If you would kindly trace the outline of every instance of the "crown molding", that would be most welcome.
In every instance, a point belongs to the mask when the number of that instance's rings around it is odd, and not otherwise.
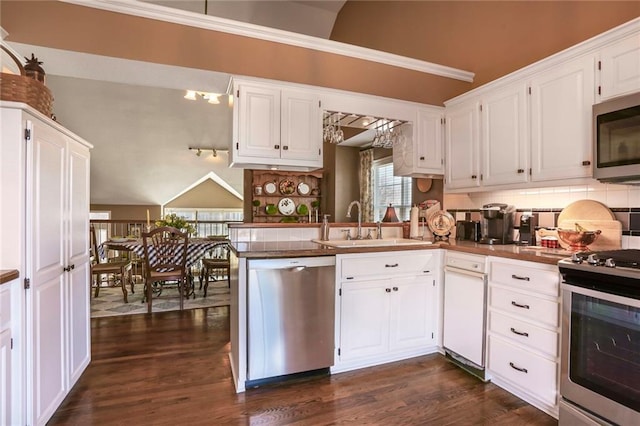
[[[61,0],[62,2],[135,16],[237,35],[310,49],[384,64],[448,78],[469,82],[473,82],[474,73],[438,64],[344,43],[243,22],[180,10],[154,4],[130,0]]]

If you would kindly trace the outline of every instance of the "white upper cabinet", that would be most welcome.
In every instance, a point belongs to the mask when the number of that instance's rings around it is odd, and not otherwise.
[[[281,111],[280,102],[280,90],[275,88],[239,85],[236,92],[237,98],[236,102],[238,114],[238,131],[236,136],[237,152],[238,157],[253,157],[257,159],[269,159],[280,158],[280,115]]]
[[[417,115],[417,120],[414,139],[410,134],[393,147],[394,176],[409,176],[418,177],[426,175],[444,175],[443,140],[443,125],[444,109],[434,107],[432,108],[418,108]]]
[[[591,54],[534,75],[531,81],[531,160],[532,166],[531,181],[556,180],[587,177],[591,177],[592,138],[591,134],[592,110],[595,83],[594,58]]]
[[[528,145],[527,130],[528,126],[526,97],[527,89],[525,84],[517,83],[486,94],[481,101],[480,117],[482,153],[482,185],[498,185],[527,182],[528,170]]]
[[[640,91],[640,34],[635,34],[605,47],[600,51],[598,68],[600,72],[599,101],[602,101],[622,95],[629,94]]]
[[[309,170],[322,168],[322,115],[319,96],[315,93],[279,85],[256,82],[248,82],[236,81],[235,87],[234,116],[234,138],[230,152],[232,167],[244,167],[258,169]]]
[[[479,123],[479,113],[480,105],[478,100],[473,98],[466,101],[447,108],[445,123],[446,145],[446,167],[445,184],[447,188],[471,188],[480,186],[480,167],[479,160],[480,146]]]
[[[569,180],[575,183],[585,183],[592,175],[592,109],[595,102],[640,91],[640,22],[639,18],[476,89],[446,102],[445,135],[445,189],[455,192],[551,185]]]
[[[316,163],[322,168],[322,126],[320,104],[320,98],[314,94],[298,90],[284,89],[281,95],[281,143],[281,158],[291,160],[311,161]]]

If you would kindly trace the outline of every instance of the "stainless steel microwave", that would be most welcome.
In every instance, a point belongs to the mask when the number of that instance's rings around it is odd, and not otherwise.
[[[640,92],[617,98],[593,106],[593,121],[594,177],[603,182],[640,185]]]

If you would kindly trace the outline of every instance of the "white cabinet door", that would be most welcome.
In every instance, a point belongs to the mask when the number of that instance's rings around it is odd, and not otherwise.
[[[238,155],[242,157],[273,158],[280,158],[280,90],[276,88],[241,84],[238,88],[238,134],[236,139]]]
[[[531,131],[532,181],[558,180],[591,176],[592,150],[592,106],[594,102],[594,57],[586,56],[565,63],[550,70],[542,72],[533,77],[531,81]]]
[[[621,95],[634,93],[640,90],[640,34],[635,34],[602,49],[600,53],[600,100],[606,100]]]
[[[479,101],[471,100],[448,108],[445,122],[446,144],[446,179],[445,186],[450,189],[479,187],[480,183],[479,156],[480,147],[479,134]]]
[[[90,303],[90,288],[89,284],[90,274],[88,237],[89,231],[89,186],[90,158],[88,148],[70,142],[69,146],[68,165],[68,200],[69,236],[67,250],[68,265],[74,267],[67,274],[67,292],[66,296],[68,317],[68,339],[69,344],[68,353],[68,390],[74,385],[90,361]]]
[[[444,174],[443,143],[443,111],[419,108],[417,114],[417,120],[414,132],[410,124],[406,124],[398,128],[404,135],[400,142],[394,145],[393,150],[394,175],[419,177],[426,174]]]
[[[415,145],[415,159],[416,171],[429,174],[442,174],[444,170],[442,128],[442,113],[424,109],[418,109],[418,138]]]
[[[64,221],[65,205],[65,195],[66,137],[54,129],[37,121],[33,121],[31,150],[33,155],[30,169],[32,173],[32,187],[27,189],[27,194],[31,195],[30,225],[27,230],[28,251],[32,252],[32,268],[30,305],[32,338],[31,369],[33,373],[32,390],[32,424],[44,424],[55,411],[66,395],[65,334],[65,272],[66,262],[64,245],[66,240]]]
[[[322,114],[319,96],[307,92],[288,89],[283,89],[281,96],[282,109],[281,114],[281,134],[282,138],[281,155],[282,159],[317,161],[318,167],[322,167]]]
[[[391,283],[392,293],[392,302],[390,320],[390,350],[435,345],[434,311],[435,291],[433,276],[419,276],[417,277],[406,277],[393,279]]]
[[[389,320],[391,297],[390,298],[391,286],[389,280],[373,280],[369,281],[342,283],[340,338],[340,358],[344,361],[362,357],[383,354],[388,350],[389,338]]]
[[[11,330],[8,329],[0,332],[0,424],[4,425],[8,425],[12,424],[12,391],[11,348]]]
[[[482,185],[486,186],[527,182],[528,178],[528,142],[527,137],[528,133],[526,84],[522,83],[517,83],[489,93],[482,98],[481,119],[483,153],[482,158]]]

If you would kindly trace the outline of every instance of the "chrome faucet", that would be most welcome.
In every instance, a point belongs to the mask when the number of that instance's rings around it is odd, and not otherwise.
[[[358,208],[358,213],[357,220],[358,218],[357,229],[357,234],[355,238],[355,239],[359,240],[364,238],[362,237],[361,220],[361,205],[359,201],[355,200],[349,204],[347,211],[346,217],[350,218],[351,216],[351,211],[353,206],[356,205]]]

